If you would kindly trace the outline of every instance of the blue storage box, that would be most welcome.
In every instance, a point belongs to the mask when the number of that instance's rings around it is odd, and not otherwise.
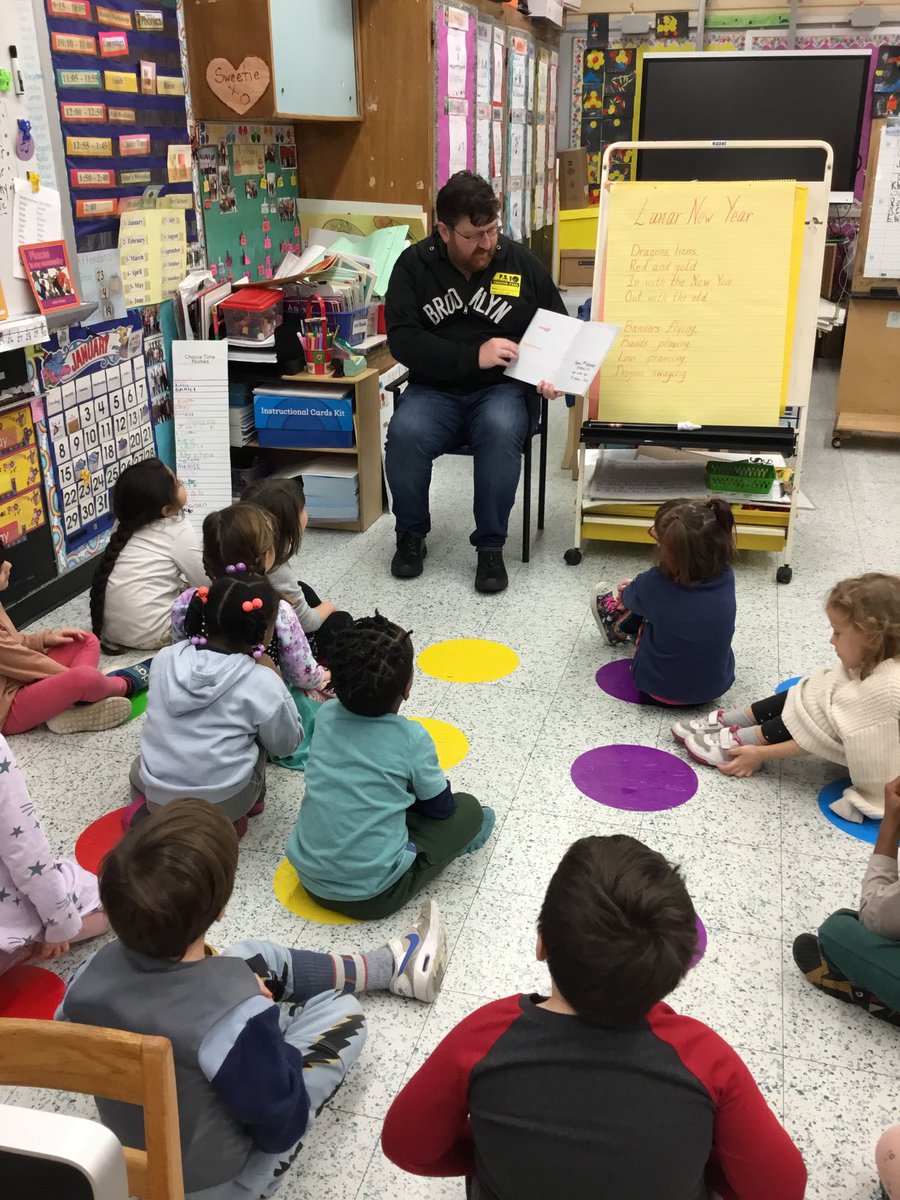
[[[254,388],[254,409],[259,445],[265,447],[294,447],[349,448],[354,445],[352,391],[338,392],[331,388],[306,387],[300,388]]]
[[[366,339],[368,335],[368,306],[343,312],[330,313],[327,318],[329,328],[334,330],[338,336],[352,346],[357,345]]]

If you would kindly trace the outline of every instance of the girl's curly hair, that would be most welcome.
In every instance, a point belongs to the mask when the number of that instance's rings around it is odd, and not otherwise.
[[[860,667],[860,677],[864,679],[883,661],[900,656],[900,576],[882,573],[872,572],[841,581],[831,589],[826,602],[826,608],[842,616],[862,634],[864,641],[864,652]]]

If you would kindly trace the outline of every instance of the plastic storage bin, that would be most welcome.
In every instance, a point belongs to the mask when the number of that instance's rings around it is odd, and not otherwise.
[[[362,307],[351,311],[333,313],[329,314],[328,319],[329,328],[333,329],[339,337],[351,345],[357,345],[366,339],[368,333],[369,307]]]
[[[709,489],[716,492],[764,495],[769,493],[777,475],[773,465],[760,461],[746,460],[737,462],[731,461],[709,461],[706,466],[706,482]]]
[[[236,290],[218,305],[218,309],[225,322],[227,337],[249,341],[264,341],[273,335],[277,326],[281,325],[283,317],[283,294],[280,289],[247,287]]]
[[[259,444],[263,447],[324,448],[350,448],[354,446],[353,395],[351,390],[341,392],[334,389],[311,385],[300,389],[254,388],[254,412]]]

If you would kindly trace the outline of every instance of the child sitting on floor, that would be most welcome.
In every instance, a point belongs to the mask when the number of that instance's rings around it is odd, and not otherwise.
[[[837,583],[828,596],[826,610],[833,631],[831,641],[841,666],[821,668],[786,691],[750,705],[715,710],[700,718],[674,724],[671,730],[694,758],[729,775],[750,776],[767,760],[814,754],[846,766],[853,782],[830,807],[841,818],[859,823],[866,817],[882,818],[884,783],[900,774],[900,576],[869,573]]]
[[[275,545],[275,561],[267,576],[274,587],[294,608],[301,625],[317,658],[328,663],[335,637],[353,621],[348,613],[341,611],[330,601],[322,601],[308,584],[297,581],[289,563],[298,552],[309,519],[302,479],[271,476],[252,482],[244,491],[240,500],[256,505],[265,511],[272,523]]]
[[[306,775],[306,790],[297,821],[285,851],[306,891],[324,907],[361,919],[379,919],[398,910],[459,855],[473,852],[487,841],[495,821],[494,811],[467,794],[454,794],[438,763],[434,741],[423,727],[398,715],[401,704],[409,697],[413,679],[413,646],[409,633],[378,615],[357,620],[337,640],[332,659],[332,685],[338,699],[321,706]]]
[[[96,877],[73,861],[55,857],[40,825],[24,779],[6,740],[0,734],[0,975],[12,966],[33,956],[45,961],[54,960],[66,952],[70,945],[105,933],[109,926],[100,904]]]
[[[620,586],[616,595],[609,583],[597,583],[592,599],[593,616],[612,644],[638,639],[632,666],[634,681],[643,702],[686,707],[706,703],[727,691],[734,682],[734,656],[731,648],[736,616],[735,581],[731,564],[734,553],[734,517],[727,502],[715,497],[707,501],[678,499],[665,502],[657,511],[651,533],[658,544],[658,565]]]
[[[173,1046],[184,1187],[187,1195],[233,1200],[272,1196],[323,1108],[332,1098],[362,1050],[367,1030],[357,993],[379,990],[430,1001],[437,996],[446,959],[446,934],[437,906],[424,904],[418,924],[371,953],[321,954],[250,939],[217,954],[204,944],[208,931],[223,915],[234,885],[238,854],[235,833],[223,813],[202,801],[181,799],[132,828],[105,858],[100,871],[100,896],[117,939],[98,951],[71,979],[56,1019],[169,1038]],[[97,1097],[100,1117],[126,1147],[145,1146],[141,1108]]]
[[[247,573],[264,577],[275,563],[275,545],[272,524],[263,509],[251,504],[237,503],[225,509],[209,514],[203,522],[203,565],[210,579],[217,580]],[[328,671],[317,663],[293,607],[286,599],[279,601],[273,641],[268,651],[286,683],[307,692],[325,687],[330,677]],[[173,635],[176,641],[185,638],[184,617],[195,591],[189,589],[176,599],[172,614]]]
[[[150,812],[186,794],[207,800],[221,809],[236,825],[240,837],[246,832],[248,815],[256,815],[264,810],[266,754],[291,754],[304,735],[294,702],[266,652],[276,617],[278,597],[266,580],[255,576],[225,577],[208,588],[197,589],[184,615],[185,631],[190,640],[162,649],[153,661],[152,681],[138,755],[130,774],[133,802],[144,796]]]
[[[92,628],[106,651],[115,653],[127,646],[155,650],[171,641],[171,608],[186,584],[193,587],[209,584],[203,568],[199,537],[183,513],[186,497],[182,483],[159,458],[151,458],[125,468],[113,487],[112,505],[116,523],[106,548],[97,565],[90,591]]]
[[[583,837],[569,848],[550,882],[538,919],[537,958],[548,963],[552,985],[551,996],[518,994],[489,1004],[468,1015],[443,1041],[395,1099],[383,1124],[382,1149],[403,1170],[423,1176],[466,1176],[468,1197],[513,1200],[600,1196],[618,1200],[803,1200],[807,1175],[799,1152],[768,1106],[745,1064],[732,1048],[701,1022],[678,1014],[661,1001],[681,983],[697,947],[695,911],[680,874],[663,857],[629,836]]]
[[[44,723],[56,734],[104,730],[123,724],[131,715],[131,698],[147,689],[150,659],[106,674],[99,670],[100,643],[94,635],[84,630],[72,628],[23,633],[18,632],[8,615],[0,604],[0,728],[5,736],[22,733]],[[0,565],[0,592],[7,590],[12,565],[4,560]]]

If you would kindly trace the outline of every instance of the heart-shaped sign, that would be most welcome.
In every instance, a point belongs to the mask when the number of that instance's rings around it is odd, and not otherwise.
[[[270,82],[270,71],[268,65],[257,56],[247,56],[236,69],[229,60],[219,57],[211,60],[206,69],[206,77],[209,88],[224,104],[238,114],[243,114],[253,107],[266,91]]]

